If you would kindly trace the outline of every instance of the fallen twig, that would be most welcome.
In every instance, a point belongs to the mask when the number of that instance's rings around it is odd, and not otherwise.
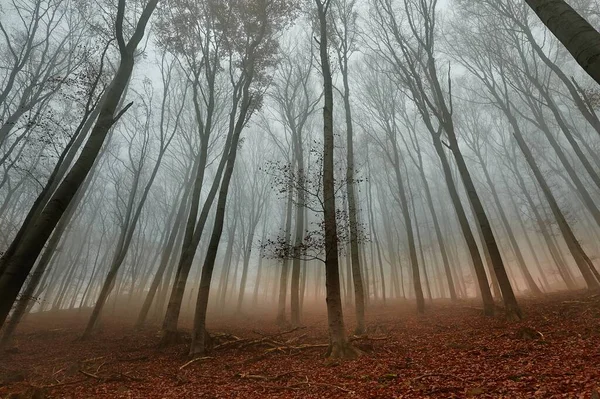
[[[243,373],[235,375],[239,378],[244,379],[262,380],[267,381],[274,381],[279,379],[287,375],[289,375],[294,373],[297,371],[290,371],[285,373],[284,373],[274,376],[256,375]]]
[[[101,357],[96,357],[83,360],[81,363],[87,363],[92,362],[106,358],[108,356],[99,356]]]
[[[178,368],[181,370],[194,363],[199,361],[213,359],[213,357],[198,357],[187,362]]]
[[[265,353],[269,353],[277,351],[286,351],[310,349],[319,348],[326,348],[330,345],[328,344],[303,344],[305,345],[293,346],[285,345],[277,347],[270,348],[265,351]]]
[[[333,388],[340,390],[347,393],[354,393],[354,391],[346,389],[342,387],[336,385],[324,383],[310,382],[307,381],[303,382],[297,383],[287,386],[288,388],[292,388],[303,385],[314,386],[319,386]]]
[[[307,328],[303,326],[299,326],[288,330],[273,334],[266,334],[256,330],[253,330],[253,332],[266,338],[272,338],[279,337],[283,335],[286,335],[299,330],[302,329]]]
[[[88,377],[93,378],[99,380],[105,380],[105,378],[99,376],[85,371],[80,369],[79,372],[84,375]]]
[[[418,381],[418,380],[430,377],[438,376],[439,377],[449,377],[454,378],[459,380],[464,381],[464,379],[458,376],[452,374],[440,373],[429,373],[413,378],[414,381]]]
[[[376,341],[380,341],[387,340],[391,337],[387,336],[383,337],[379,337],[359,336],[354,336],[349,339],[351,342],[363,340]]]
[[[54,384],[40,386],[39,388],[42,389],[49,389],[61,386],[70,385],[80,383],[86,381],[86,379],[79,379],[81,380],[77,380],[68,382],[62,382]]]

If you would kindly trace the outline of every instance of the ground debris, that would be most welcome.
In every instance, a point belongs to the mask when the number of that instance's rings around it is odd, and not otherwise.
[[[90,341],[83,342],[76,340],[84,327],[85,317],[61,317],[62,328],[58,334],[43,334],[38,332],[59,328],[55,316],[33,314],[28,317],[18,335],[20,352],[1,355],[0,361],[0,398],[38,399],[72,397],[111,399],[115,397],[168,398],[197,397],[199,391],[206,397],[236,397],[251,399],[274,397],[289,398],[475,398],[479,399],[570,398],[599,399],[600,355],[597,303],[586,293],[569,293],[520,300],[527,319],[513,324],[501,317],[489,318],[462,306],[443,301],[434,301],[423,316],[416,315],[412,303],[388,301],[387,307],[371,305],[367,318],[367,335],[347,337],[353,344],[371,346],[370,351],[357,360],[337,362],[334,367],[327,367],[321,358],[328,345],[325,311],[307,309],[302,328],[279,329],[271,314],[242,319],[212,314],[207,325],[214,333],[215,346],[208,357],[186,359],[190,343],[183,341],[169,348],[157,348],[158,339],[152,326],[134,333],[120,320],[106,317],[103,330]],[[353,313],[348,311],[346,323],[349,332],[354,328]]]

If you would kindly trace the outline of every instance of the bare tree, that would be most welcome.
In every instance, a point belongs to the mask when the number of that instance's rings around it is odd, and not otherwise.
[[[131,36],[126,41],[123,31],[123,21],[125,16],[126,0],[118,1],[115,29],[120,56],[120,64],[107,91],[94,127],[86,143],[79,156],[48,202],[38,214],[26,219],[12,244],[0,260],[0,325],[3,324],[15,300],[35,261],[66,208],[89,172],[101,148],[108,131],[119,119],[127,109],[127,107],[116,113],[121,98],[134,67],[134,53],[144,34],[146,26],[159,0],[150,0],[143,8]]]
[[[328,14],[333,0],[315,0],[319,24],[318,35],[319,51],[323,81],[324,102],[323,113],[323,146],[323,188],[325,243],[325,261],[328,323],[329,331],[329,345],[327,356],[333,358],[347,358],[355,357],[358,353],[347,340],[345,331],[340,289],[338,250],[338,237],[336,221],[334,162],[333,89],[332,75],[329,57],[328,30]]]

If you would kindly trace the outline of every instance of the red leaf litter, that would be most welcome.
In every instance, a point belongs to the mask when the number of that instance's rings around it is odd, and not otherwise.
[[[364,353],[357,361],[327,362],[322,358],[327,341],[326,318],[323,309],[306,310],[303,329],[278,329],[271,315],[231,317],[227,319],[214,315],[209,319],[210,332],[216,336],[215,349],[204,358],[188,363],[186,342],[167,348],[160,348],[157,326],[135,331],[129,322],[106,316],[102,328],[90,341],[78,341],[86,319],[84,312],[71,311],[50,315],[29,315],[16,338],[16,346],[0,355],[0,398],[19,398],[400,398],[600,398],[600,295],[576,293],[521,300],[526,319],[520,323],[506,322],[501,316],[485,318],[475,302],[453,304],[442,302],[430,303],[424,316],[415,315],[414,304],[397,302],[368,309],[368,334],[353,341]],[[346,309],[347,329],[352,329],[351,309]]]

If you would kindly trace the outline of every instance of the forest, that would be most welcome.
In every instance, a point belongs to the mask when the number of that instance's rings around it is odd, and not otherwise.
[[[589,0],[0,0],[0,398],[561,398],[600,399],[600,1]]]

